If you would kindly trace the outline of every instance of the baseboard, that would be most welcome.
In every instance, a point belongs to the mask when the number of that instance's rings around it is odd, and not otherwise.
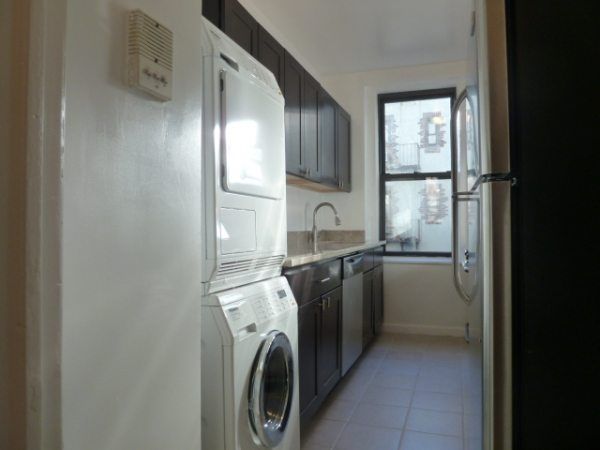
[[[455,327],[451,326],[416,325],[412,324],[384,323],[383,326],[383,331],[390,333],[423,335],[436,336],[442,336],[463,337],[465,333],[464,327],[460,326]]]

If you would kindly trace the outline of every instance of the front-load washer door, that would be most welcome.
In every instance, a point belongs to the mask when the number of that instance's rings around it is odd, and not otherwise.
[[[294,370],[292,348],[288,337],[282,332],[274,330],[267,335],[261,346],[255,358],[248,395],[250,425],[261,444],[269,448],[275,447],[283,440],[290,416],[293,397]]]

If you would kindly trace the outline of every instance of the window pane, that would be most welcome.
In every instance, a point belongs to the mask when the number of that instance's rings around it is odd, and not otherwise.
[[[450,135],[451,98],[444,98],[394,102],[384,104],[385,126],[385,167],[387,173],[444,172],[451,170]]]
[[[395,181],[386,181],[385,198],[385,238],[387,242],[386,250],[392,252],[436,252],[449,253],[451,249],[451,212],[450,207],[451,179],[441,179],[429,178],[425,180]]]

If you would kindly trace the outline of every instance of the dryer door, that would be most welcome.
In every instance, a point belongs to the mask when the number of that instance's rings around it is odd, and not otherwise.
[[[250,422],[255,434],[264,446],[271,448],[277,446],[283,439],[290,415],[293,398],[294,369],[292,348],[288,337],[282,332],[275,330],[269,333],[263,342],[255,358],[248,395]]]
[[[223,170],[222,177],[223,188],[229,192],[246,195],[262,197],[279,200],[284,196],[286,183],[285,161],[284,106],[282,98],[269,90],[240,68],[240,73],[233,71],[220,71],[221,87],[221,125],[222,129],[221,140]]]

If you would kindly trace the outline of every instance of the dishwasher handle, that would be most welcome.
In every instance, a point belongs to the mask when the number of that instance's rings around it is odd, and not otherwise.
[[[364,253],[359,253],[343,258],[343,278],[346,279],[359,274],[363,273],[363,267]]]

